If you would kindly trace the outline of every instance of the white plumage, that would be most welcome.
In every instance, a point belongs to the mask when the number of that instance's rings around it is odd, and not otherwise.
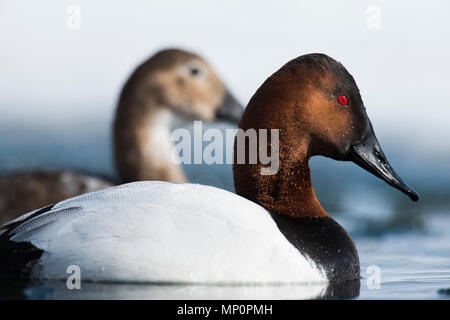
[[[67,266],[76,265],[80,267],[82,280],[106,281],[214,283],[270,283],[321,282],[326,281],[325,273],[306,257],[302,255],[281,233],[268,212],[260,206],[233,193],[213,187],[193,184],[181,184],[155,181],[131,183],[86,194],[60,202],[49,211],[22,223],[13,230],[11,240],[30,242],[44,252],[33,272],[35,277],[54,279],[67,279]]]

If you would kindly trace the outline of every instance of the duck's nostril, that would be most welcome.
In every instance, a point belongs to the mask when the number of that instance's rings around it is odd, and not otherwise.
[[[383,159],[382,155],[381,154],[378,150],[377,152],[376,150],[375,155],[376,156],[378,161],[382,161]]]
[[[390,167],[389,166],[386,161],[382,155],[379,151],[375,151],[374,155],[375,155],[377,161],[381,167],[385,170],[386,170]]]

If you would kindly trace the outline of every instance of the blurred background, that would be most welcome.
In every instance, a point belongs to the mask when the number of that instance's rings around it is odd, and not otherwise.
[[[410,285],[424,278],[435,286],[419,296],[436,297],[450,280],[450,138],[450,81],[450,43],[450,3],[446,1],[384,1],[380,0],[328,1],[162,1],[31,1],[0,0],[0,173],[26,168],[52,168],[81,169],[108,175],[113,175],[110,136],[111,122],[121,87],[137,65],[162,48],[177,47],[194,51],[205,57],[237,98],[245,105],[264,80],[289,60],[303,54],[315,52],[325,53],[343,63],[356,80],[379,140],[389,160],[400,176],[419,192],[421,200],[414,204],[405,196],[354,165],[322,158],[312,159],[313,183],[323,206],[347,228],[356,241],[363,265],[378,264],[385,270],[387,286],[400,283]],[[184,169],[191,181],[232,189],[231,166],[185,165]],[[79,25],[75,28],[68,22],[75,6],[79,12]]]

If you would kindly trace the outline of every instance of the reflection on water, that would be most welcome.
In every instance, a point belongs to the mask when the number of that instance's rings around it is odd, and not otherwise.
[[[350,234],[358,248],[361,264],[361,281],[334,285],[232,286],[119,284],[82,283],[82,290],[68,290],[64,282],[48,282],[32,285],[15,281],[0,280],[0,298],[24,299],[185,299],[275,299],[346,298],[375,299],[450,299],[450,164],[437,163],[421,163],[423,157],[411,155],[401,157],[385,144],[384,148],[393,166],[405,180],[417,189],[422,199],[417,203],[413,203],[405,196],[350,163],[338,162],[322,158],[314,159],[311,164],[314,187],[323,206]],[[55,135],[50,133],[42,135],[30,134],[23,130],[15,132],[0,126],[0,172],[26,167],[77,168],[109,175],[113,174],[110,158],[109,136],[105,127],[104,134],[87,130]],[[183,167],[192,182],[212,185],[230,190],[234,189],[230,165],[207,166],[203,165],[188,165]],[[379,290],[367,285],[371,274],[367,272],[369,266],[377,266],[381,272]]]
[[[136,300],[143,299],[167,299],[171,300],[190,299],[208,299],[212,300],[231,299],[328,299],[342,299],[353,298],[359,296],[360,281],[349,281],[341,283],[323,284],[255,285],[251,286],[237,285],[183,285],[173,284],[169,285],[157,284],[91,283],[83,283],[81,290],[69,290],[64,281],[48,281],[35,284],[28,284],[24,282],[19,285],[17,281],[11,280],[0,288],[0,298],[5,299],[128,299]]]

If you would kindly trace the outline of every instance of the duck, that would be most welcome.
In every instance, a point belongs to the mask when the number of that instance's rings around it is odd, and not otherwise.
[[[160,50],[136,68],[123,86],[115,112],[113,123],[113,153],[116,177],[102,176],[78,170],[23,170],[0,175],[0,223],[5,223],[25,212],[81,194],[113,186],[122,183],[145,180],[157,180],[177,182],[187,182],[188,180],[180,165],[172,161],[170,151],[173,147],[170,134],[172,130],[182,126],[187,126],[194,120],[207,122],[224,121],[237,126],[243,111],[243,107],[226,87],[206,60],[197,54],[176,48]]]
[[[30,211],[37,207],[42,207],[77,195],[94,191],[110,187],[116,184],[116,181],[109,177],[82,171],[66,170],[42,170],[25,170],[15,171],[0,175],[0,224],[3,224],[11,220],[16,218],[24,212]]]
[[[149,60],[138,67],[125,84],[119,99],[113,126],[114,130],[114,156],[117,172],[121,182],[128,182],[146,180],[155,180],[177,182],[188,182],[186,176],[179,165],[171,161],[171,151],[173,146],[170,135],[171,130],[194,120],[209,122],[221,120],[237,125],[243,112],[243,107],[225,86],[209,64],[198,55],[177,49],[171,49],[157,53]]]
[[[378,142],[355,80],[343,65],[326,54],[314,53],[300,56],[288,62],[266,80],[251,98],[241,118],[235,140],[233,172],[236,193],[205,185],[159,181],[144,181],[128,183],[75,197],[28,213],[4,225],[0,237],[0,274],[29,279],[67,279],[68,266],[77,266],[81,272],[82,281],[107,281],[122,282],[230,284],[330,283],[359,280],[360,266],[358,252],[348,233],[320,205],[312,186],[308,161],[312,156],[323,156],[342,161],[351,161],[407,195],[415,202],[420,196],[400,178],[389,163]],[[247,139],[239,146],[238,132],[252,130],[260,137],[265,131],[278,132],[278,138],[265,145],[259,140],[257,149],[275,150],[279,159],[278,169],[271,172],[263,171],[267,166],[264,160],[248,161],[253,147],[251,139]]]

